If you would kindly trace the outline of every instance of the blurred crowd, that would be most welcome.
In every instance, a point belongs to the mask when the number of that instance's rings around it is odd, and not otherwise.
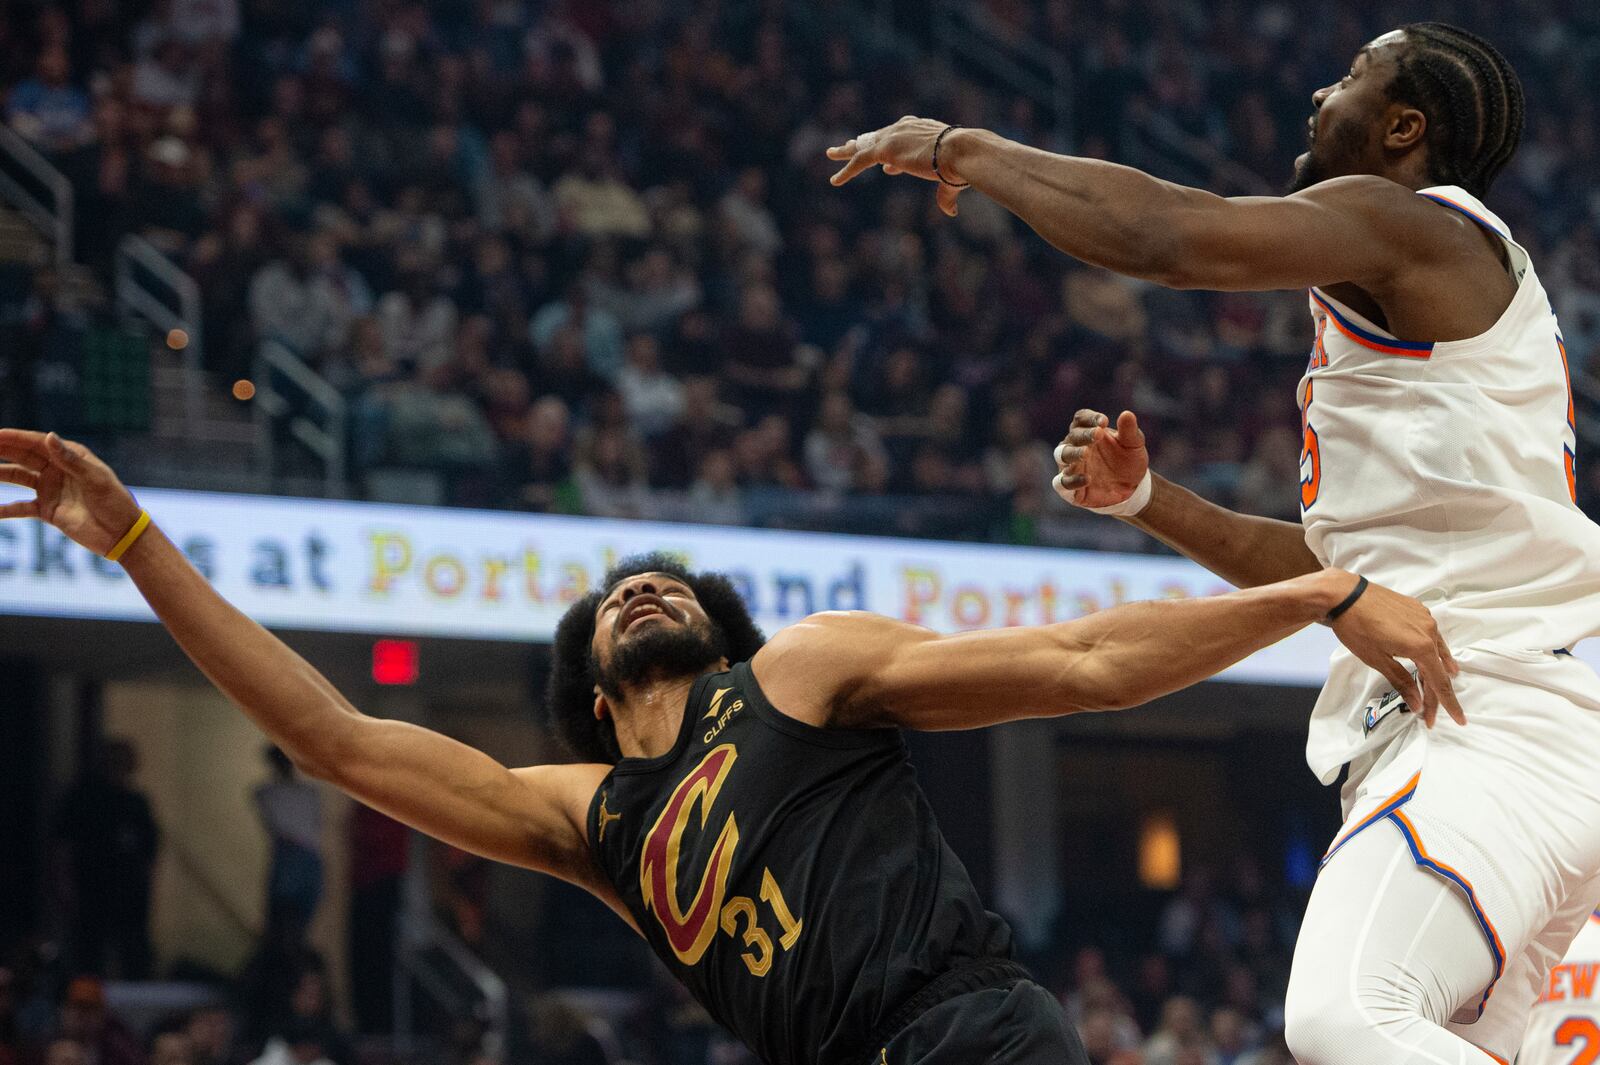
[[[1254,860],[1246,857],[1221,872],[1200,865],[1187,870],[1180,886],[1162,905],[1153,929],[1100,929],[1089,943],[1057,951],[1061,967],[1054,984],[1085,1045],[1092,1065],[1294,1065],[1282,1038],[1283,1007],[1294,943],[1304,905],[1304,895],[1270,883]]]
[[[1078,406],[1140,412],[1164,474],[1243,510],[1295,519],[1299,439],[1293,388],[1310,342],[1303,296],[1172,292],[1082,267],[1055,253],[993,204],[969,195],[958,220],[944,219],[921,182],[871,179],[834,191],[823,149],[904,113],[935,114],[1052,149],[1135,162],[1186,181],[1213,184],[1208,163],[1149,155],[1130,133],[1151,113],[1276,187],[1288,178],[1316,87],[1336,79],[1365,39],[1409,17],[1452,17],[1493,36],[1521,70],[1530,102],[1526,143],[1491,198],[1532,252],[1563,319],[1574,374],[1587,373],[1600,332],[1596,116],[1586,85],[1600,50],[1593,10],[1557,0],[1330,3],[1308,12],[1277,0],[987,1],[976,14],[999,36],[1048,48],[1068,61],[1072,106],[1060,115],[933,59],[921,5],[654,0],[337,0],[72,0],[18,9],[0,28],[0,74],[7,120],[71,176],[78,194],[79,256],[104,270],[119,234],[140,233],[197,278],[204,294],[204,357],[223,382],[250,375],[258,343],[279,341],[332,381],[349,402],[351,470],[372,495],[537,511],[858,529],[1021,542],[1060,542],[1073,524],[1049,490],[1051,448]],[[1580,460],[1586,500],[1597,481]]]
[[[191,1000],[182,1008],[161,1007],[134,985],[89,974],[67,975],[58,958],[37,949],[0,959],[0,1065],[390,1065],[406,1061],[429,1065],[756,1065],[755,1059],[736,1043],[659,966],[647,988],[622,996],[587,990],[547,990],[515,998],[505,1046],[487,1048],[482,1026],[468,1020],[444,1025],[406,1054],[388,1038],[387,1020],[379,1024],[358,1007],[352,1019],[335,1005],[334,978],[320,956],[305,946],[267,940],[245,972],[234,980],[182,985]],[[1282,1003],[1301,898],[1266,887],[1256,866],[1243,861],[1223,879],[1196,868],[1160,910],[1155,929],[1104,929],[1107,944],[1059,945],[1034,962],[1036,974],[1057,992],[1094,1065],[1293,1065],[1281,1037]]]
[[[152,886],[162,832],[150,801],[137,785],[138,751],[128,740],[107,737],[77,780],[59,798],[51,824],[51,869],[44,887],[48,929],[17,943],[0,943],[0,1065],[353,1065],[351,1028],[338,1022],[327,965],[306,943],[306,929],[322,885],[319,844],[320,809],[317,791],[292,772],[276,747],[267,749],[272,775],[253,792],[272,850],[264,896],[265,920],[255,954],[240,974],[223,976],[181,961],[159,972],[151,945]],[[368,1016],[371,994],[350,996],[354,1013],[372,1027],[390,1024],[388,1012]],[[377,948],[385,960],[393,955],[393,906]],[[351,977],[386,985],[386,976],[374,981],[354,963]],[[368,865],[382,847],[367,847]],[[172,982],[161,985],[143,983],[160,976]],[[353,890],[362,891],[359,862]]]
[[[240,994],[248,985],[195,988],[189,1004],[177,1009],[162,1007],[153,1011],[134,986],[89,975],[75,976],[56,988],[48,978],[51,967],[34,956],[0,968],[0,1061],[7,1065],[356,1065],[349,1034],[334,1020],[325,969],[318,957],[308,953],[300,959],[287,987],[269,989],[275,996],[269,1000],[246,999]]]

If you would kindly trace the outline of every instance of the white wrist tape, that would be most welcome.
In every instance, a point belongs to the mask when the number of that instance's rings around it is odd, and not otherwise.
[[[1129,498],[1119,503],[1097,508],[1086,508],[1095,513],[1113,516],[1135,516],[1144,510],[1150,503],[1153,493],[1153,482],[1151,472],[1147,469],[1143,477]]]
[[[1101,507],[1088,507],[1079,502],[1082,489],[1064,490],[1061,486],[1061,475],[1056,478],[1054,483],[1057,493],[1067,502],[1097,514],[1112,516],[1136,516],[1148,506],[1153,494],[1153,480],[1149,469],[1129,497],[1121,502]]]

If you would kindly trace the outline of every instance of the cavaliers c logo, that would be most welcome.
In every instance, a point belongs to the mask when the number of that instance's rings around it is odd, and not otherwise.
[[[679,906],[678,871],[682,837],[698,802],[700,828],[704,828],[717,797],[738,754],[733,744],[724,744],[712,749],[677,787],[645,840],[641,865],[641,890],[646,908],[655,913],[677,958],[685,965],[697,965],[718,929],[718,915],[723,907],[727,879],[739,835],[735,819],[731,812],[721,829],[706,868],[688,908]]]

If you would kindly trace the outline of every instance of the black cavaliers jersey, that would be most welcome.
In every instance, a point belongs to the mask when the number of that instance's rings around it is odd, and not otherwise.
[[[656,953],[714,1017],[772,1065],[855,1065],[855,1058],[880,1052],[868,1042],[936,978],[981,959],[1010,958],[1012,933],[1000,918],[984,909],[965,869],[943,839],[897,729],[839,730],[814,728],[780,713],[767,702],[747,663],[701,677],[690,691],[681,735],[672,751],[654,759],[623,759],[603,782],[590,806],[588,828],[592,851]]]

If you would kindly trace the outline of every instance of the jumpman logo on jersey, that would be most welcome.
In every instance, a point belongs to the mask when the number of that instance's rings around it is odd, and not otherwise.
[[[603,843],[606,829],[610,823],[620,821],[623,816],[619,813],[613,813],[607,810],[606,806],[608,795],[602,792],[602,799],[598,813],[599,824],[598,829],[598,841]]]

